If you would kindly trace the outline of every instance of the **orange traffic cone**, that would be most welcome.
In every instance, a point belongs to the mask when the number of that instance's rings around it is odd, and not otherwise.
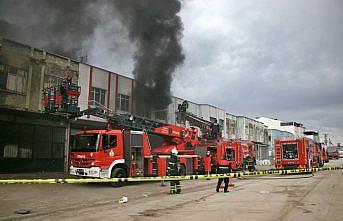
[[[230,178],[229,183],[229,187],[232,187],[233,188],[235,184],[234,183],[233,178]],[[223,182],[220,187],[222,190],[225,186],[225,185]]]

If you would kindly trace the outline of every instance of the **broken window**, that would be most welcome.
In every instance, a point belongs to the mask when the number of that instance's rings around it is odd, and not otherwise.
[[[15,92],[21,93],[25,93],[26,89],[26,73],[27,72],[22,69],[7,65],[1,64],[0,65],[0,89],[3,89]]]
[[[6,89],[7,79],[7,74],[5,74],[5,65],[1,64],[0,65],[0,89]]]

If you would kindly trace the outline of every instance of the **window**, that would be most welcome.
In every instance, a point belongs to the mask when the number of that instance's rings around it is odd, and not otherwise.
[[[117,103],[116,101],[117,108],[118,110],[127,111],[128,113],[129,109],[129,104],[130,96],[121,94],[118,94],[116,99]]]
[[[219,118],[219,123],[222,129],[224,126],[224,120],[220,119]]]
[[[227,159],[229,161],[234,161],[235,159],[235,150],[232,148],[226,148],[226,158],[223,159]]]
[[[102,146],[103,150],[105,150],[111,148],[117,147],[117,136],[113,135],[107,135],[107,134],[102,136]]]
[[[7,74],[5,74],[5,65],[1,64],[0,65],[0,89],[6,89],[7,79]]]
[[[74,152],[96,152],[98,148],[98,143],[99,137],[98,139],[98,134],[83,134],[79,135],[76,135],[74,138],[74,143],[71,151]]]
[[[105,106],[105,100],[106,94],[106,90],[105,90],[98,88],[92,87],[91,96],[91,101],[93,105],[98,106]]]
[[[160,110],[158,111],[154,111],[155,115],[155,119],[158,120],[168,121],[167,120],[167,111],[165,110]]]
[[[283,159],[298,159],[298,147],[297,143],[286,143],[282,144]]]
[[[7,144],[9,145],[5,145],[4,148],[3,158],[17,158],[18,154],[18,148],[17,144]]]
[[[19,93],[24,93],[26,89],[26,71],[23,70],[12,66],[1,64],[0,65],[0,89],[2,89]]]

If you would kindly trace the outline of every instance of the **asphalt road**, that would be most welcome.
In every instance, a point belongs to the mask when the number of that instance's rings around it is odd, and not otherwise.
[[[215,193],[216,180],[206,181],[182,181],[183,191],[181,195],[169,195],[169,186],[162,187],[159,183],[148,183],[134,184],[119,188],[113,188],[106,184],[55,184],[33,185],[0,185],[0,220],[96,220],[180,220],[184,221],[189,220],[250,220],[302,220],[332,220],[336,221],[343,220],[343,170],[323,171],[315,174],[284,176],[250,178],[242,180],[235,180],[235,187],[228,193]],[[332,161],[326,166],[343,166],[343,159]],[[28,209],[32,213],[25,215],[15,214],[15,210]],[[123,196],[128,197],[128,202],[124,204],[118,204],[119,199]]]

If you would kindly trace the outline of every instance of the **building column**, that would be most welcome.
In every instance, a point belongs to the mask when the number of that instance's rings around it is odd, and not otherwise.
[[[69,147],[70,149],[70,139],[71,125],[70,121],[67,121],[66,130],[65,141],[64,158],[64,172],[68,174],[69,170],[70,152]]]
[[[130,104],[131,108],[131,113],[135,113],[134,106],[134,98],[135,100],[134,95],[134,89],[135,91],[134,86],[134,79],[132,79],[131,88],[131,96],[132,94],[131,99],[131,106]]]
[[[44,83],[45,69],[45,65],[44,63],[41,67],[40,80],[40,84],[39,97],[38,110],[41,111],[43,110],[42,105],[42,92],[44,88]]]
[[[114,101],[115,107],[114,109],[116,114],[117,111],[117,107],[118,109],[117,105],[118,93],[118,82],[119,78],[117,73],[116,75],[116,79],[115,92],[115,103]]]
[[[89,85],[88,92],[88,109],[90,109],[92,96],[92,88],[93,72],[93,68],[94,67],[90,66],[90,71],[89,75],[90,73],[89,79],[89,83],[88,87]],[[90,115],[87,115],[88,120],[90,117]]]
[[[30,99],[31,89],[32,73],[32,66],[30,63],[29,67],[28,76],[27,84],[26,93],[26,97],[25,108],[28,109],[30,108]]]
[[[108,72],[108,81],[107,96],[107,109],[110,110],[110,96],[111,92],[110,94],[111,84],[111,72]]]

